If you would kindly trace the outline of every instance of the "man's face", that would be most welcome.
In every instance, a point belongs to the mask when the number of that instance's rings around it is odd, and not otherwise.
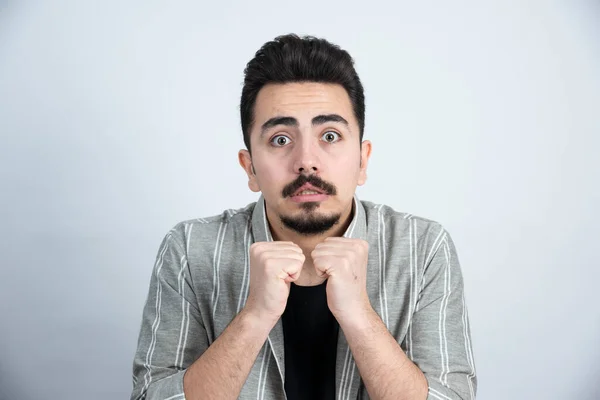
[[[270,84],[265,86],[258,93],[254,113],[254,123],[250,136],[252,156],[245,150],[239,151],[240,162],[248,174],[250,189],[256,192],[261,191],[265,199],[268,215],[277,217],[285,227],[307,236],[326,232],[351,212],[354,193],[357,185],[362,185],[366,180],[366,169],[371,147],[370,142],[364,141],[361,149],[359,138],[359,129],[348,94],[341,85],[308,82],[304,83]],[[304,192],[303,187],[320,193]],[[256,173],[252,174],[251,163]]]

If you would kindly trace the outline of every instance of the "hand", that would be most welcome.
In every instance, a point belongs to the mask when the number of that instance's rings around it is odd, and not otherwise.
[[[311,254],[318,277],[327,277],[327,299],[329,309],[338,321],[364,316],[366,311],[372,310],[366,289],[366,273],[368,257],[368,242],[360,239],[353,239],[342,237],[329,237],[317,245]]]
[[[301,273],[305,258],[301,248],[292,242],[272,241],[274,242],[255,242],[250,247],[250,280],[249,295],[244,310],[258,316],[260,320],[274,325],[284,312],[289,294],[290,288],[290,282],[296,281]]]

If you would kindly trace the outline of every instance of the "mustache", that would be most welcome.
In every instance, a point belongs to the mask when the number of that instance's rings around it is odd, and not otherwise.
[[[282,197],[290,197],[299,189],[305,184],[308,183],[324,192],[325,194],[332,195],[336,195],[337,193],[335,186],[323,180],[318,176],[313,174],[309,175],[300,174],[296,180],[285,186],[282,192]]]

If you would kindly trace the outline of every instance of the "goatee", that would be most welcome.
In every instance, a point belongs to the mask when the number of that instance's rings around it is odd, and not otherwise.
[[[280,215],[280,219],[284,226],[302,235],[309,236],[318,235],[327,232],[334,226],[339,223],[342,214],[324,215],[317,215],[313,214],[307,215],[304,212],[303,215],[292,217]],[[306,204],[315,204],[313,203],[303,203],[303,207]]]

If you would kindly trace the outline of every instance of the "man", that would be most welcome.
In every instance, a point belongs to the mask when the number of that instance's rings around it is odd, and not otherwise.
[[[265,44],[247,65],[241,100],[241,120],[246,150],[239,151],[239,161],[248,176],[250,190],[262,193],[256,203],[212,217],[180,222],[166,235],[159,249],[147,299],[134,364],[134,388],[131,398],[152,400],[241,399],[474,399],[476,380],[467,312],[463,294],[463,282],[456,250],[448,232],[438,223],[366,201],[359,201],[355,194],[356,185],[364,185],[372,144],[363,139],[365,107],[363,89],[348,52],[324,40],[287,34]]]

